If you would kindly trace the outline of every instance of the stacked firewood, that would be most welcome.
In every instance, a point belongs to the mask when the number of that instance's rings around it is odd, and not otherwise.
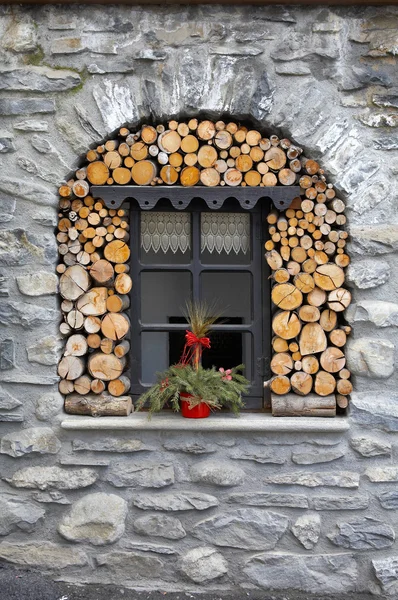
[[[302,149],[285,139],[273,135],[266,137],[258,131],[230,122],[192,119],[186,122],[169,121],[167,125],[143,125],[137,133],[123,127],[117,137],[87,152],[85,163],[66,184],[60,187],[58,237],[60,260],[57,270],[60,275],[63,321],[60,326],[61,333],[67,338],[63,357],[59,363],[60,391],[66,395],[66,411],[78,414],[129,414],[132,402],[127,395],[130,383],[125,374],[129,349],[128,335],[130,324],[126,313],[132,281],[128,274],[129,244],[129,223],[126,209],[115,210],[106,208],[102,200],[92,198],[90,185],[110,185],[251,186],[300,185],[301,193],[286,212],[271,211],[268,216],[269,238],[265,245],[267,262],[272,270],[272,301],[276,309],[272,325],[274,334],[271,367],[274,376],[269,383],[273,394],[284,395],[290,391],[305,396],[312,391],[321,397],[336,393],[340,406],[346,406],[351,387],[343,350],[350,328],[342,322],[342,312],[350,302],[350,293],[344,287],[344,270],[350,261],[345,250],[347,235],[345,229],[344,202],[336,197],[335,191],[317,162],[304,158]]]

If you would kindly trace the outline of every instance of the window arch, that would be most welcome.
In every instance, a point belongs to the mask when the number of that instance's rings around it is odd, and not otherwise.
[[[350,294],[344,287],[344,269],[347,264],[344,206],[317,161],[305,158],[301,148],[287,140],[229,121],[193,120],[143,126],[137,131],[122,127],[117,137],[87,152],[85,163],[60,190],[60,217],[58,227],[60,288],[63,316],[60,331],[66,336],[65,353],[59,364],[60,391],[66,395],[66,411],[77,414],[129,414],[132,396],[139,394],[151,371],[148,360],[156,362],[154,349],[163,346],[161,366],[178,355],[179,333],[183,327],[177,306],[171,307],[166,322],[156,324],[157,312],[151,298],[159,294],[162,284],[172,290],[172,282],[182,290],[180,307],[191,294],[195,298],[222,294],[222,283],[248,291],[249,316],[246,324],[241,293],[241,314],[225,315],[229,322],[216,326],[217,331],[235,335],[235,356],[249,357],[254,402],[249,399],[248,405],[258,409],[268,405],[262,397],[263,382],[271,373],[270,390],[280,398],[290,391],[303,395],[315,392],[322,398],[338,392],[342,406],[351,389],[343,348],[349,328],[342,321],[342,312],[350,301]],[[236,234],[221,238],[228,218]],[[272,291],[270,295],[266,268],[272,273]],[[274,315],[266,310],[271,296]],[[174,273],[173,277],[164,279],[164,273]],[[221,346],[223,333],[217,334]],[[213,227],[216,235],[208,235]]]

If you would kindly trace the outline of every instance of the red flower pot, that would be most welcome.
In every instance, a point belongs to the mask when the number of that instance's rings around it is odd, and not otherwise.
[[[188,418],[207,418],[210,414],[210,409],[207,403],[202,402],[198,404],[192,408],[190,408],[190,404],[188,400],[184,400],[184,398],[190,398],[194,397],[191,394],[180,392],[180,399],[181,413],[183,417]]]

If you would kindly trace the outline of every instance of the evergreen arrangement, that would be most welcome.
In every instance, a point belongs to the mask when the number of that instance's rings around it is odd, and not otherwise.
[[[180,393],[190,394],[190,398],[183,398],[188,402],[191,409],[201,403],[207,404],[211,410],[227,407],[236,415],[244,405],[242,395],[247,389],[249,382],[242,374],[245,365],[240,365],[230,369],[203,368],[201,364],[201,357],[203,350],[210,347],[209,333],[213,324],[220,318],[214,307],[202,302],[196,303],[187,303],[185,314],[188,321],[190,330],[186,330],[186,342],[182,356],[179,363],[171,366],[163,372],[157,375],[157,383],[141,396],[136,405],[136,410],[140,410],[148,403],[150,415],[163,409],[166,404],[176,412],[180,412]]]
[[[167,403],[174,411],[179,412],[180,408],[180,392],[184,392],[193,396],[187,399],[191,408],[202,402],[206,403],[213,411],[227,406],[236,415],[244,405],[242,397],[250,382],[241,374],[245,366],[241,365],[225,371],[220,371],[215,368],[205,369],[199,364],[197,368],[190,364],[176,364],[159,374],[157,383],[140,397],[136,406],[136,410],[142,409],[147,402],[150,414],[162,410]]]

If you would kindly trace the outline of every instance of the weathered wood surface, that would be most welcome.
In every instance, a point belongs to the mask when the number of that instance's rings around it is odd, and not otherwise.
[[[321,397],[315,394],[311,394],[306,396],[298,396],[294,394],[288,394],[281,396],[272,395],[272,412],[273,416],[328,417],[334,417],[336,414],[336,398],[334,394],[329,395],[325,397]]]

